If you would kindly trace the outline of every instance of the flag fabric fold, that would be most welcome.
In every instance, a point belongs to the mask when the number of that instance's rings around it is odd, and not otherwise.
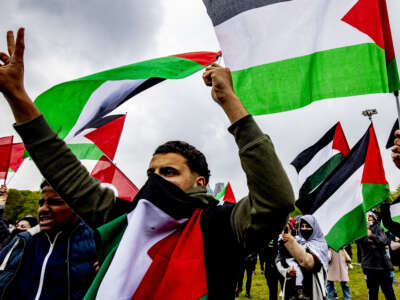
[[[344,97],[363,94],[392,92],[399,89],[400,84],[385,0],[339,0],[335,1],[323,0],[312,0],[305,2],[301,0],[203,0],[212,22],[223,53],[226,65],[231,69],[235,91],[249,112],[254,115],[273,113],[296,109],[322,99]]]
[[[387,199],[390,193],[388,183],[386,179],[378,144],[372,123],[366,133],[352,149],[337,168],[328,176],[326,180],[311,193],[300,199],[296,202],[296,206],[301,210],[303,214],[311,214],[315,216],[320,225],[329,246],[337,251],[341,247],[353,241],[366,235],[367,231],[365,213],[382,202]]]
[[[105,71],[56,85],[43,93],[36,98],[35,103],[50,125],[62,139],[71,139],[88,126],[100,119],[137,94],[167,79],[179,79],[184,78],[204,68],[215,61],[220,54],[215,52],[191,52],[153,59]]]
[[[13,136],[6,136],[8,137],[4,137],[0,138],[0,179],[4,179],[4,181],[6,181],[10,165],[10,160],[12,151],[13,141]]]
[[[324,181],[328,176],[340,163],[349,152],[350,150],[345,135],[339,121],[334,126],[327,131],[317,142],[300,153],[291,163],[295,168],[298,173],[299,191],[299,199],[310,193]]]
[[[207,286],[202,232],[200,226],[201,207],[196,207],[192,199],[176,186],[153,173],[133,201],[133,210],[129,213],[118,218],[98,228],[100,238],[99,257],[101,267],[84,299],[147,299],[151,300],[162,299],[168,300],[183,299],[194,300],[207,299]]]

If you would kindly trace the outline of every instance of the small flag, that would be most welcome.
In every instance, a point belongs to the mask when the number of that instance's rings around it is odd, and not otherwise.
[[[236,201],[235,197],[233,193],[233,191],[229,182],[227,184],[222,191],[221,191],[216,195],[216,199],[221,200],[221,199],[226,202],[236,203]]]
[[[24,159],[24,156],[25,148],[23,143],[14,143],[12,146],[12,150],[10,160],[10,164],[9,169],[13,172],[17,172]]]
[[[387,141],[386,148],[387,149],[388,149],[394,146],[394,142],[395,136],[394,137],[395,131],[399,129],[399,125],[398,120],[396,120],[393,126]]]
[[[322,99],[345,97],[363,94],[391,92],[400,89],[400,83],[395,56],[386,4],[385,0],[332,1],[322,0],[303,1],[299,0],[203,0],[214,27],[227,66],[231,69],[235,92],[251,114],[256,115],[273,113],[296,109]]]
[[[4,179],[4,181],[6,181],[10,165],[10,161],[12,149],[13,141],[13,136],[6,136],[8,137],[4,137],[0,138],[0,179]]]
[[[177,79],[184,78],[198,71],[215,62],[220,53],[212,52],[190,52],[145,61],[101,72],[54,86],[37,97],[35,103],[50,125],[58,134],[61,139],[70,140],[91,124],[102,118],[135,95],[167,79]]]
[[[390,192],[387,180],[386,179],[379,147],[372,123],[366,133],[352,149],[337,168],[329,175],[327,179],[310,194],[297,201],[296,206],[301,210],[303,214],[311,214],[315,216],[324,234],[328,244],[331,248],[337,251],[343,246],[367,234],[367,229],[365,216],[366,212],[388,198]]]
[[[397,222],[400,223],[400,197],[397,197],[392,203],[390,207],[390,209],[392,220]]]
[[[350,150],[345,136],[339,121],[327,132],[313,145],[301,152],[291,163],[295,168],[299,175],[298,177],[299,187],[299,199],[310,193],[324,181],[328,176],[340,163],[349,152]]]
[[[112,189],[116,192],[115,195],[119,198],[132,202],[138,191],[138,189],[128,178],[123,172],[114,165],[112,161],[105,156],[102,156],[95,166],[91,172],[91,176],[96,178],[103,183],[107,183],[110,184]]]

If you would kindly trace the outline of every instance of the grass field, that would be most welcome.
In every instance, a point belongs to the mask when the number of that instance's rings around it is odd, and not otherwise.
[[[367,300],[368,296],[366,284],[362,270],[360,266],[355,265],[353,269],[349,271],[349,275],[350,279],[349,283],[351,291],[351,295],[352,299],[357,300]],[[256,300],[265,300],[269,299],[268,293],[268,289],[265,278],[261,273],[259,263],[257,266],[256,273],[253,277],[251,292],[251,299]],[[398,285],[394,285],[395,294],[397,299],[400,300],[400,284],[396,284]],[[341,289],[340,284],[337,283],[337,288],[339,299],[343,299],[343,297]],[[395,276],[398,282],[400,282],[400,272],[397,266],[395,269]],[[244,297],[245,293],[244,290],[237,299],[249,299]],[[385,298],[381,290],[379,296],[379,300],[384,300]],[[243,287],[245,290],[245,281]]]

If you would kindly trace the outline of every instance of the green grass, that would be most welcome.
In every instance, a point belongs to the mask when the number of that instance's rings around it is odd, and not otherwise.
[[[349,271],[349,276],[350,280],[349,283],[351,292],[351,296],[353,300],[364,300],[368,299],[368,295],[367,291],[366,282],[360,266],[354,265],[353,269]],[[253,277],[251,292],[251,299],[256,300],[265,300],[269,299],[268,289],[265,277],[261,273],[259,263],[256,269],[256,273]],[[400,284],[394,285],[395,295],[400,300]],[[338,282],[336,286],[338,293],[339,299],[344,299],[342,293],[341,288]],[[399,268],[395,266],[395,276],[398,282],[400,282],[400,275]],[[237,299],[249,299],[244,297],[245,293],[244,290]],[[379,298],[380,300],[384,300],[385,298],[381,290],[380,289]],[[353,261],[356,257],[356,251],[353,251]],[[246,276],[245,276],[243,285],[243,289],[245,289],[245,282]]]

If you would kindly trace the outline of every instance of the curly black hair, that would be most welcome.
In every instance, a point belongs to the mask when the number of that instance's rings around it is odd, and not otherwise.
[[[159,146],[158,146],[153,155],[159,154],[176,153],[181,155],[186,158],[188,166],[189,166],[190,170],[197,173],[205,178],[207,184],[208,184],[210,175],[210,170],[208,169],[208,165],[205,157],[203,153],[202,153],[193,146],[186,142],[180,141],[169,141]]]

